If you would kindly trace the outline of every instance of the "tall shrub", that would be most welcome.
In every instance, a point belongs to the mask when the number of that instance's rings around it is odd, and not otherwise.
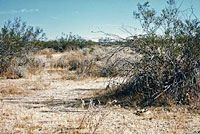
[[[125,42],[123,47],[118,50],[123,50],[123,48],[129,47],[135,52],[140,54],[142,56],[139,62],[132,62],[127,59],[121,60],[114,64],[118,65],[122,64],[131,66],[123,70],[126,75],[125,82],[120,85],[119,89],[114,91],[111,96],[126,97],[130,99],[129,104],[133,103],[132,100],[135,100],[135,96],[140,96],[138,100],[138,105],[145,106],[156,104],[166,104],[170,101],[179,104],[189,104],[194,101],[199,101],[200,97],[199,96],[200,90],[198,86],[198,82],[200,58],[200,22],[193,12],[193,10],[191,10],[189,18],[182,18],[181,11],[176,6],[175,0],[168,0],[166,8],[163,9],[159,16],[156,11],[150,7],[149,1],[142,4],[138,3],[138,11],[133,13],[135,19],[139,20],[142,28],[145,34],[138,36],[134,40]]]
[[[27,26],[25,22],[22,22],[20,18],[15,18],[13,22],[9,20],[7,21],[1,29],[0,34],[0,74],[3,74],[7,69],[10,65],[13,58],[16,57],[23,57],[29,51],[35,50],[34,49],[40,41],[40,40],[44,38],[45,34],[44,35],[43,30],[37,27],[38,28],[34,28],[31,26]]]

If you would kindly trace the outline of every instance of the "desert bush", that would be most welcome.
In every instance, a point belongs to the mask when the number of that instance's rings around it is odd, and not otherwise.
[[[77,57],[75,58],[74,58],[70,60],[69,59],[68,65],[69,63],[69,70],[72,71],[76,71],[77,76],[78,75],[87,76],[93,76],[97,75],[97,73],[98,69],[99,69],[95,63],[95,60],[91,58],[92,59],[88,59],[88,57]]]
[[[73,35],[72,33],[66,34],[63,33],[61,37],[55,40],[45,41],[44,41],[40,43],[40,47],[44,49],[45,48],[51,48],[58,52],[62,52],[68,50],[75,50],[84,48],[89,47],[90,47],[96,44],[96,43],[90,40],[87,40],[78,35]]]
[[[21,66],[16,67],[14,69],[14,73],[20,78],[27,78],[29,73],[27,68],[24,66],[25,67]]]
[[[128,104],[132,105],[136,100],[138,105],[143,106],[147,106],[155,104],[164,105],[171,101],[177,104],[189,104],[193,101],[199,101],[199,95],[200,91],[197,79],[199,75],[200,43],[200,21],[194,14],[192,9],[189,18],[181,18],[179,8],[176,7],[176,2],[173,0],[168,0],[166,8],[163,9],[160,15],[157,15],[155,10],[150,8],[149,2],[145,2],[144,4],[138,4],[138,12],[134,12],[134,17],[139,20],[145,34],[138,36],[133,40],[124,41],[123,45],[111,55],[111,57],[121,51],[128,47],[138,54],[142,56],[140,60],[136,62],[131,61],[126,58],[115,62],[115,64],[124,66],[128,64],[129,68],[123,69],[125,75],[123,83],[121,83],[117,89],[110,93],[110,97],[107,93],[106,97],[118,99],[121,98],[122,101],[127,101]],[[159,33],[163,30],[162,34]]]
[[[33,27],[29,26],[27,27],[26,23],[21,21],[21,19],[19,18],[15,18],[13,22],[12,22],[9,20],[6,22],[0,32],[0,72],[1,76],[4,72],[6,72],[9,67],[11,66],[11,62],[13,58],[17,57],[18,58],[25,57],[28,51],[33,51],[39,43],[40,42],[39,40],[44,38],[45,34],[43,33],[42,29],[38,28],[34,29]]]
[[[83,54],[82,49],[77,50],[79,51],[69,51],[68,55],[65,55],[60,58],[55,62],[54,67],[57,67],[66,68],[74,73],[79,76],[100,76],[100,71],[102,67],[103,69],[103,65],[98,65],[97,62],[96,57],[90,54],[84,55],[84,52]],[[100,62],[99,60],[98,62]]]
[[[54,67],[67,68],[69,66],[68,61],[67,55],[64,55],[59,58],[59,59],[54,61],[53,64]]]
[[[80,63],[80,67],[78,71],[79,75],[81,73],[88,76],[101,77],[102,77],[101,74],[101,68],[102,70],[103,66],[98,65],[96,59],[94,58],[89,59],[85,58],[83,59],[82,59]]]
[[[68,60],[68,66],[70,71],[76,71],[76,72],[79,76],[80,74],[88,76],[101,77],[115,76],[119,73],[118,72],[114,66],[112,70],[109,68],[114,65],[109,63],[105,64],[106,60],[107,51],[106,53],[104,50],[100,50],[103,48],[95,47],[93,51],[91,53],[89,49],[90,48],[79,49],[76,54],[72,55],[67,58]],[[86,53],[84,52],[85,50],[86,52]]]
[[[47,60],[46,62],[45,58],[41,57],[36,57],[34,58],[30,58],[27,66],[29,67],[33,67],[38,68],[45,67]]]
[[[120,72],[119,67],[118,69],[115,65],[114,67],[113,64],[109,64],[107,63],[106,65],[98,66],[99,67],[96,73],[97,76],[104,77],[113,77],[120,76]]]
[[[79,60],[77,59],[73,59],[69,61],[69,67],[70,65],[69,69],[70,71],[75,70],[77,70],[79,68],[80,64]]]

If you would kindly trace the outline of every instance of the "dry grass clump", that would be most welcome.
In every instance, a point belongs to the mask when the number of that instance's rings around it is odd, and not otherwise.
[[[69,71],[76,71],[77,76],[78,75],[89,76],[98,76],[98,72],[100,69],[100,65],[99,67],[96,63],[96,60],[91,57],[83,56],[74,56],[70,57],[68,61],[69,61],[68,63],[69,67]]]
[[[131,55],[129,54],[127,55],[127,51],[124,55],[124,51],[117,55],[112,56],[108,63],[108,60],[109,56],[113,54],[111,53],[116,49],[113,49],[117,46],[113,47],[105,47],[97,46],[92,48],[87,48],[70,51],[67,52],[69,53],[64,53],[58,60],[54,60],[53,65],[50,66],[52,66],[62,68],[66,68],[70,71],[75,71],[77,75],[82,75],[96,77],[104,77],[124,75],[120,70],[126,67],[122,65],[124,64],[118,64],[116,63],[120,63],[116,61],[121,61],[125,55],[127,56],[126,58],[129,59],[136,60],[136,59],[135,55]]]
[[[20,90],[13,87],[13,88],[6,89],[2,89],[1,88],[0,93],[2,96],[15,95],[21,95],[26,93],[22,91],[20,91]]]
[[[32,58],[32,59],[30,63],[30,67],[34,67],[32,68],[36,67],[34,68],[40,68],[45,67],[45,66],[47,62],[46,58],[45,58],[41,56],[39,57],[40,56],[36,57]]]
[[[11,60],[10,63],[9,67],[5,70],[7,71],[4,71],[2,76],[9,79],[24,78],[28,77],[28,74],[27,65],[29,61],[28,56],[26,55],[22,58],[16,57]]]
[[[0,87],[1,88],[0,91],[0,95],[3,96],[20,95],[25,95],[30,94],[30,92],[23,90],[20,89],[14,86],[7,86],[5,87]]]
[[[68,133],[78,134],[85,133],[91,134],[100,133],[104,133],[107,131],[103,130],[102,131],[103,123],[106,119],[110,112],[97,107],[93,107],[92,109],[91,107],[86,110],[86,112],[75,122],[74,123],[76,124],[72,124],[71,127],[64,127],[64,125],[61,129],[61,132]]]
[[[103,67],[103,62],[100,57],[102,57],[102,55],[98,55],[98,56],[91,54],[93,53],[89,51],[89,48],[85,48],[83,49],[73,50],[65,52],[63,54],[61,53],[59,58],[55,59],[52,58],[51,63],[51,67],[58,68],[66,69],[69,70],[69,74],[70,72],[74,72],[79,76],[100,76],[101,70]]]
[[[45,48],[41,50],[39,50],[33,55],[47,55],[47,57],[50,55],[55,54],[57,52],[53,49],[49,48]]]
[[[2,77],[6,78],[7,79],[15,79],[24,78],[28,78],[30,74],[34,74],[37,70],[41,70],[46,65],[47,61],[46,59],[41,56],[32,56],[31,52],[30,54],[28,54],[23,57],[16,57],[12,59],[9,66],[6,70],[6,71],[3,72]]]
[[[59,60],[54,61],[53,65],[50,66],[53,66],[55,68],[67,68],[68,66],[68,62],[66,61],[66,57],[68,56],[64,55],[62,56],[58,59]]]

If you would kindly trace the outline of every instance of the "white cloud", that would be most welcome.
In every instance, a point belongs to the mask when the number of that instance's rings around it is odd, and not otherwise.
[[[15,10],[5,11],[0,11],[0,14],[12,14],[25,13],[38,12],[39,12],[39,9],[23,9],[19,10]]]

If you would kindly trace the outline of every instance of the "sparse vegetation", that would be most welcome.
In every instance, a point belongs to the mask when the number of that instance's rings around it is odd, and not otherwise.
[[[6,134],[9,133],[36,133],[77,134],[86,133],[90,134],[103,133],[189,133],[199,133],[200,129],[199,125],[200,119],[200,77],[199,73],[200,61],[200,22],[191,8],[190,18],[182,18],[180,15],[181,11],[176,6],[175,0],[168,0],[167,5],[159,15],[150,7],[150,3],[138,4],[138,11],[133,14],[136,20],[140,21],[142,27],[145,34],[141,35],[135,35],[124,39],[120,38],[116,40],[108,36],[120,37],[114,34],[107,34],[106,38],[99,39],[99,43],[84,39],[78,35],[64,34],[59,38],[55,40],[45,40],[45,35],[40,28],[27,27],[26,23],[22,22],[20,18],[16,18],[13,22],[7,21],[0,32],[0,133]]]
[[[195,101],[199,102],[199,95],[200,91],[198,83],[199,72],[200,48],[199,50],[200,42],[200,22],[191,10],[190,18],[185,19],[180,17],[179,11],[174,0],[169,0],[167,3],[167,7],[163,9],[161,14],[157,15],[155,10],[150,8],[149,2],[145,2],[144,4],[138,4],[138,12],[134,12],[134,17],[139,20],[143,29],[146,34],[144,34],[132,41],[127,41],[123,46],[118,48],[111,56],[118,54],[118,52],[123,50],[128,47],[136,54],[140,54],[142,56],[140,60],[136,62],[130,61],[129,59],[125,58],[116,61],[110,69],[112,70],[115,65],[124,67],[125,66],[129,67],[121,69],[125,75],[124,81],[114,90],[109,94],[107,92],[105,98],[120,99],[122,104],[133,106],[136,100],[138,106],[161,105],[169,105],[168,101],[172,101],[177,104],[182,104],[187,105]],[[161,31],[164,31],[161,35],[156,34]]]
[[[78,35],[73,35],[72,33],[66,34],[63,33],[61,37],[60,38],[56,40],[46,41],[40,43],[40,47],[44,49],[45,48],[51,48],[58,52],[63,52],[67,50],[75,50],[81,48],[81,49],[87,47],[91,47],[95,45],[96,43],[90,40],[86,40],[81,37]]]

